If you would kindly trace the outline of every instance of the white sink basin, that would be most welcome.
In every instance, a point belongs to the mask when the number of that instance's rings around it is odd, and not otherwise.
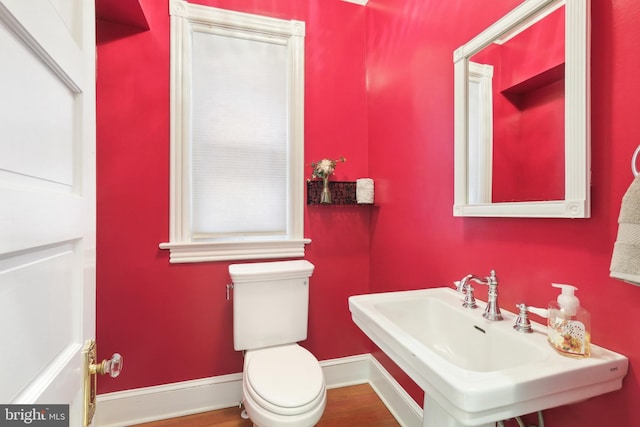
[[[478,309],[462,308],[462,295],[450,288],[433,288],[423,290],[394,292],[353,296],[348,299],[353,321],[425,391],[425,426],[456,425],[479,426],[548,408],[575,402],[615,390],[620,389],[628,368],[628,359],[624,356],[592,344],[591,357],[586,359],[574,359],[557,354],[546,341],[546,326],[532,322],[534,333],[526,334],[513,330],[516,314],[502,309],[503,321],[489,321],[481,317],[485,303],[478,301]]]

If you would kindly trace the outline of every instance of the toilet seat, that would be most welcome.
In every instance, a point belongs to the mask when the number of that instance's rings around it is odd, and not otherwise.
[[[296,344],[249,351],[246,354],[244,374],[245,390],[256,403],[266,410],[275,414],[291,416],[306,413],[324,402],[325,398],[325,386],[322,370],[316,358],[307,350]]]

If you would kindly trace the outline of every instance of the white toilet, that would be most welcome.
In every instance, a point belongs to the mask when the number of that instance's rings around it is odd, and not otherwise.
[[[245,350],[243,373],[243,400],[245,408],[254,425],[261,427],[309,427],[315,425],[321,417],[326,405],[326,389],[322,370],[318,361],[309,351],[296,343],[307,338],[309,279],[315,266],[306,260],[296,260],[229,265],[229,271],[233,284],[234,350]]]

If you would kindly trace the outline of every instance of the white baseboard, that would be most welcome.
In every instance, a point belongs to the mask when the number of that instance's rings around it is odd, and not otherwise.
[[[236,406],[241,401],[242,385],[242,373],[237,373],[196,380],[98,395],[97,400],[97,410],[94,422],[95,427],[118,427]],[[371,354],[360,355],[321,361],[327,387],[335,388],[358,384],[369,383],[402,426],[415,427],[422,427],[422,410]]]

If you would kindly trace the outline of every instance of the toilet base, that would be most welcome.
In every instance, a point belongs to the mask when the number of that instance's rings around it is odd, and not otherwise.
[[[317,424],[321,417],[326,406],[326,391],[323,392],[321,400],[315,408],[308,412],[292,416],[276,414],[265,410],[258,405],[245,390],[246,385],[243,378],[243,401],[245,409],[250,419],[253,423],[254,427],[311,427]]]

